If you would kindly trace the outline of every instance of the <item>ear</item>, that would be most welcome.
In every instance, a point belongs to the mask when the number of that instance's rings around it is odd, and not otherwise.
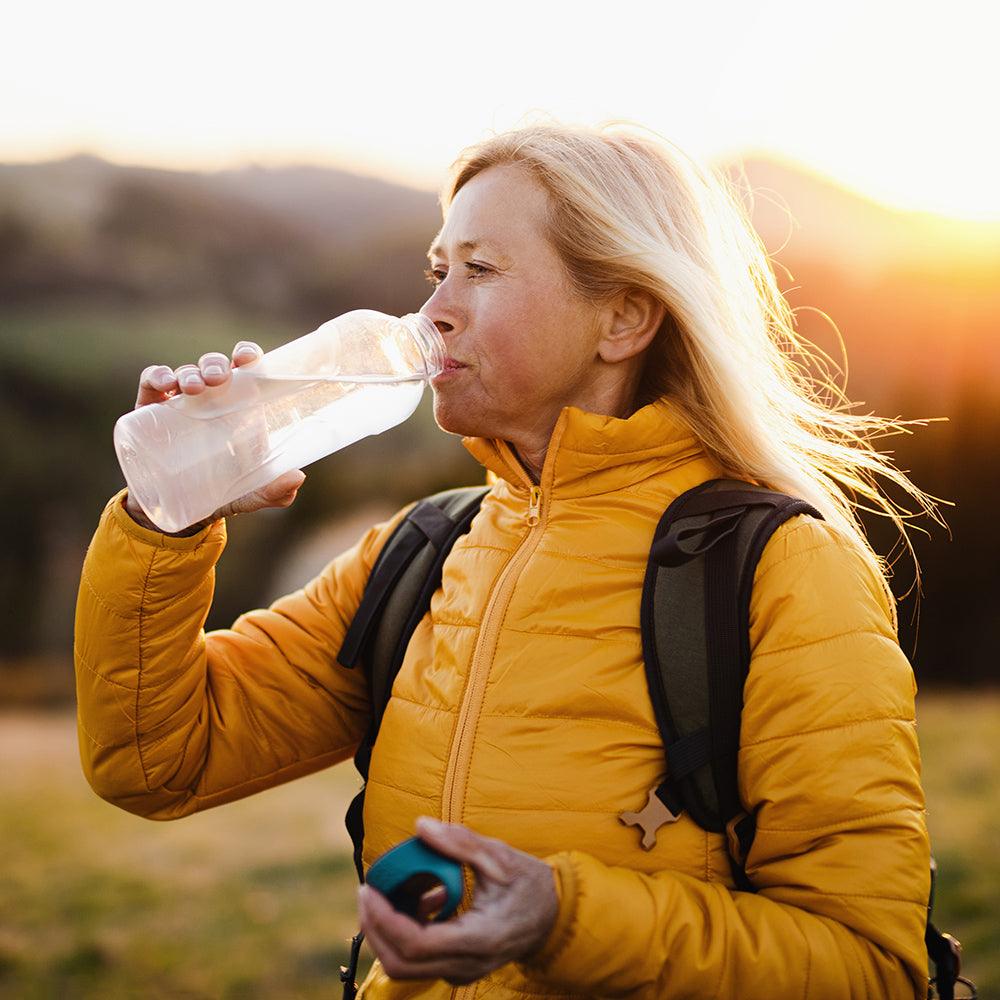
[[[601,359],[608,363],[618,363],[640,355],[651,343],[666,316],[666,307],[650,293],[641,289],[630,289],[621,293],[608,303],[606,321],[603,334],[598,344],[598,353]]]

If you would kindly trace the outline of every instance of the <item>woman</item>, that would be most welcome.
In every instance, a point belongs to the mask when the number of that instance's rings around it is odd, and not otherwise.
[[[763,250],[724,187],[675,150],[634,134],[536,127],[498,136],[463,154],[443,199],[444,223],[429,253],[433,294],[422,310],[436,323],[452,357],[433,383],[435,416],[492,474],[493,489],[445,564],[442,585],[410,642],[373,754],[365,807],[365,864],[413,833],[476,870],[472,908],[447,924],[423,925],[396,912],[372,889],[359,893],[359,914],[377,961],[361,990],[368,997],[496,996],[802,997],[923,997],[926,991],[925,925],[929,860],[914,722],[912,671],[897,642],[894,604],[883,570],[854,517],[859,494],[904,528],[899,512],[874,484],[878,473],[904,488],[931,514],[933,503],[867,443],[887,422],[829,407],[795,362],[799,343]],[[80,594],[77,651],[81,746],[87,776],[100,795],[142,816],[171,819],[238,798],[348,758],[366,730],[369,699],[363,678],[334,660],[378,551],[406,511],[375,527],[302,590],[238,619],[231,629],[203,634],[214,569],[225,543],[225,514],[291,503],[303,475],[294,472],[178,538],[156,531],[123,491],[108,504],[87,557]],[[619,813],[640,809],[662,776],[663,751],[642,672],[638,597],[655,524],[673,497],[722,475],[757,482],[810,501],[826,518],[793,517],[767,543],[755,579],[739,765],[741,795],[758,824],[746,870],[759,892],[735,892],[724,840],[681,817],[646,852]],[[226,381],[231,359],[213,354],[175,372],[157,365],[143,372],[137,406]],[[257,357],[253,345],[239,345],[232,366]]]

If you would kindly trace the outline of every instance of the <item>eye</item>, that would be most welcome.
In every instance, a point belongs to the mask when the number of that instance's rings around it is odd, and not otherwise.
[[[467,273],[467,277],[472,280],[485,276],[491,273],[491,269],[487,266],[476,262],[469,261],[464,263]],[[443,268],[438,267],[436,268],[429,268],[424,270],[425,277],[432,286],[436,287],[442,283],[447,276],[447,270]]]

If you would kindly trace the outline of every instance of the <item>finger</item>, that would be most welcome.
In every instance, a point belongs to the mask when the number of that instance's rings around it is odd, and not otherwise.
[[[250,513],[265,508],[281,507],[286,508],[294,502],[298,491],[307,476],[300,470],[291,470],[264,487],[246,494],[215,512],[214,518]]]
[[[177,367],[175,373],[181,392],[190,395],[197,395],[204,391],[206,386],[198,366],[191,364],[187,364]]]
[[[395,910],[381,894],[367,886],[361,886],[358,895],[359,920],[367,941],[384,966],[388,974],[395,978],[444,978],[467,975],[470,982],[492,969],[493,950],[480,939],[473,941],[467,931],[459,941],[453,933],[439,933],[454,925],[422,925]]]
[[[413,962],[450,957],[468,957],[492,954],[492,949],[483,932],[482,922],[479,918],[469,919],[470,914],[448,922],[424,924],[396,910],[381,893],[366,885],[359,887],[358,898],[359,918],[366,935],[370,932],[390,943],[400,955]]]
[[[456,985],[474,982],[486,975],[500,965],[490,957],[444,956],[423,959],[410,959],[402,952],[397,942],[385,936],[378,930],[366,930],[365,942],[380,962],[386,974],[392,979],[443,979]]]
[[[379,960],[385,973],[390,979],[405,980],[443,980],[454,986],[467,985],[481,979],[499,967],[499,963],[489,958],[467,958],[453,957],[417,962],[412,962],[399,955],[388,942],[384,944],[370,939],[365,939]]]
[[[428,890],[421,895],[417,905],[417,917],[422,922],[428,922],[444,907],[448,897],[447,891],[443,885],[438,885]]]
[[[266,501],[271,506],[287,506],[292,503],[299,489],[306,479],[305,473],[300,470],[291,470],[258,490],[262,500]]]
[[[419,817],[416,823],[416,831],[421,840],[447,856],[471,866],[477,873],[502,884],[509,884],[513,874],[507,861],[513,850],[501,841],[481,836],[463,825],[443,823],[430,817]]]
[[[206,386],[216,386],[224,383],[231,378],[231,369],[228,357],[218,352],[205,353],[199,360],[198,366],[202,378]]]
[[[136,402],[136,408],[155,402],[162,402],[169,394],[178,390],[178,384],[172,369],[164,365],[152,365],[144,369],[140,376],[139,387]]]
[[[235,368],[250,364],[259,359],[264,353],[257,343],[242,341],[235,345],[232,355],[232,367]]]

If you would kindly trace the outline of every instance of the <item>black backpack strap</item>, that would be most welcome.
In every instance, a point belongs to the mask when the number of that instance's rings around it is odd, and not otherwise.
[[[685,810],[702,829],[734,834],[741,858],[734,859],[734,874],[741,888],[752,889],[741,866],[754,834],[753,817],[746,814],[739,798],[737,768],[743,689],[749,667],[749,607],[754,573],[765,544],[779,525],[798,513],[823,516],[807,502],[743,482],[723,479],[709,481],[681,495],[667,508],[656,530],[645,577],[640,618],[647,679],[654,711],[665,745],[667,777],[656,793],[675,816]]]
[[[822,520],[822,515],[806,502],[737,480],[713,480],[684,493],[671,504],[659,523],[651,550],[642,596],[641,629],[648,684],[667,759],[667,777],[654,792],[675,819],[684,809],[701,828],[725,833],[735,882],[740,890],[755,891],[745,872],[745,861],[756,832],[755,816],[745,810],[739,798],[737,764],[744,684],[750,667],[749,608],[755,570],[765,545],[777,527],[796,514],[805,513]],[[976,997],[975,984],[960,975],[961,946],[951,935],[940,932],[931,922],[936,866],[931,860],[931,888],[925,942],[936,972],[932,982],[939,1000],[953,1000],[956,983],[961,983]],[[662,813],[652,811],[652,822],[663,822]]]
[[[956,984],[961,983],[966,987],[970,1000],[974,1000],[978,996],[975,983],[961,976],[961,964],[962,950],[960,942],[950,934],[939,931],[932,921],[936,893],[937,873],[936,859],[932,855],[930,863],[930,887],[925,934],[925,942],[929,960],[934,965],[934,974],[930,981],[933,991],[928,991],[928,997],[935,997],[939,1000],[954,1000]]]
[[[370,573],[362,598],[336,659],[343,667],[352,668],[362,662],[370,685],[372,722],[353,759],[362,779],[367,780],[371,756],[392,687],[414,630],[429,608],[432,596],[440,585],[443,565],[456,539],[467,532],[489,488],[485,486],[445,491],[418,502],[386,541]],[[362,860],[364,787],[349,805],[345,821],[353,842],[355,863],[359,878],[363,878]]]
[[[931,979],[938,1000],[954,1000],[956,983],[961,982],[971,987],[973,998],[975,994],[975,986],[961,976],[961,945],[950,935],[939,931],[929,918],[925,930],[925,942],[929,959],[934,964],[934,975]]]

